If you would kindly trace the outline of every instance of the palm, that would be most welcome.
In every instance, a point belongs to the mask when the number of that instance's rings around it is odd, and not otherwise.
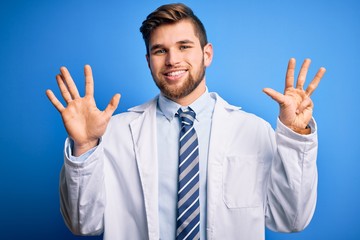
[[[312,103],[300,112],[299,109],[304,101],[311,101],[305,93],[305,92],[298,89],[293,88],[291,89],[286,89],[284,95],[283,100],[283,104],[281,104],[280,116],[279,116],[281,120],[285,125],[289,126],[293,125],[299,128],[305,128],[307,124],[310,120],[312,116]]]
[[[78,99],[76,99],[70,102],[67,107],[61,113],[62,118],[66,129],[70,137],[76,142],[80,144],[88,141],[89,140],[95,140],[102,136],[105,131],[106,125],[108,121],[107,117],[96,107],[94,99],[86,97]]]
[[[94,90],[93,85],[93,79],[90,66],[85,66],[84,70],[86,83],[85,86],[85,97],[80,97],[76,86],[67,69],[63,67],[61,69],[61,74],[56,76],[57,82],[61,91],[62,96],[67,104],[66,109],[49,89],[46,93],[49,99],[61,114],[67,132],[71,139],[73,139],[75,146],[86,149],[87,150],[95,145],[100,137],[104,134],[108,123],[119,102],[120,95],[116,94],[111,100],[109,104],[104,111],[100,111],[97,107],[93,95]],[[85,150],[80,151],[84,152]]]
[[[317,87],[319,83],[325,72],[325,68],[320,68],[314,78],[308,86],[306,90],[303,89],[308,69],[310,64],[310,60],[306,59],[301,67],[297,81],[296,87],[294,87],[294,79],[295,63],[295,59],[290,59],[288,66],[286,77],[286,82],[285,87],[284,94],[279,93],[272,89],[266,88],[264,92],[278,102],[280,106],[280,113],[279,117],[283,124],[294,130],[299,129],[304,129],[308,124],[312,117],[313,102],[310,98],[310,96]]]

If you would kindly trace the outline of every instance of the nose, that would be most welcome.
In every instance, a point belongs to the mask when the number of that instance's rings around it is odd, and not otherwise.
[[[168,50],[165,61],[165,64],[168,66],[173,66],[179,63],[180,61],[180,54],[174,50]]]

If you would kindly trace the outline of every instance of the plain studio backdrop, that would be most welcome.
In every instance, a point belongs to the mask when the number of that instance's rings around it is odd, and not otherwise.
[[[66,133],[59,114],[45,96],[45,90],[50,88],[60,97],[55,78],[61,66],[67,66],[75,79],[80,92],[84,92],[83,66],[88,63],[92,66],[95,79],[95,96],[99,108],[103,110],[114,93],[122,93],[122,99],[116,114],[153,98],[158,92],[149,72],[145,58],[145,48],[139,29],[142,22],[149,12],[168,1],[80,1],[2,0],[0,4],[0,91],[1,114],[0,123],[0,195],[0,239],[88,239],[73,236],[64,224],[59,209],[58,179],[63,159],[62,151]],[[312,98],[315,104],[314,116],[318,124],[319,142],[318,164],[319,170],[319,182],[317,207],[312,221],[304,232],[292,234],[266,232],[266,239],[360,239],[359,202],[360,192],[359,123],[360,83],[359,74],[360,58],[360,4],[356,1],[334,1],[330,0],[312,1],[257,1],[195,0],[183,2],[192,8],[206,26],[209,40],[214,45],[214,61],[207,71],[207,82],[209,91],[216,91],[228,101],[267,120],[275,127],[278,110],[278,105],[262,92],[262,88],[270,87],[282,92],[288,59],[294,56],[297,60],[297,73],[304,58],[312,58],[312,63],[308,76],[308,83],[321,65],[327,68],[326,74]]]

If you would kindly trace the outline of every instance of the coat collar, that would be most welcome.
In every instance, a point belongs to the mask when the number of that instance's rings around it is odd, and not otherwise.
[[[151,112],[151,109],[155,107],[155,112],[156,110],[156,104],[158,100],[159,96],[158,94],[157,96],[152,99],[149,101],[145,103],[128,109],[128,111],[133,112],[143,113],[144,112],[150,109]]]
[[[216,93],[214,92],[209,92],[210,96],[216,100],[216,105],[220,106],[230,111],[237,110],[241,109],[241,107],[235,106],[230,104],[222,98]],[[136,106],[128,109],[128,111],[133,112],[143,113],[144,112],[148,109],[156,106],[157,100],[158,102],[159,95],[158,95],[151,100],[141,105]]]

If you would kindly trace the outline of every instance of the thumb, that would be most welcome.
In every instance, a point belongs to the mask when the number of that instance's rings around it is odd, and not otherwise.
[[[112,98],[104,111],[106,115],[108,115],[110,118],[118,106],[121,96],[121,95],[117,93],[118,94],[115,94]]]
[[[270,88],[265,88],[264,87],[263,92],[269,96],[274,100],[280,104],[283,104],[284,100],[284,95]]]

